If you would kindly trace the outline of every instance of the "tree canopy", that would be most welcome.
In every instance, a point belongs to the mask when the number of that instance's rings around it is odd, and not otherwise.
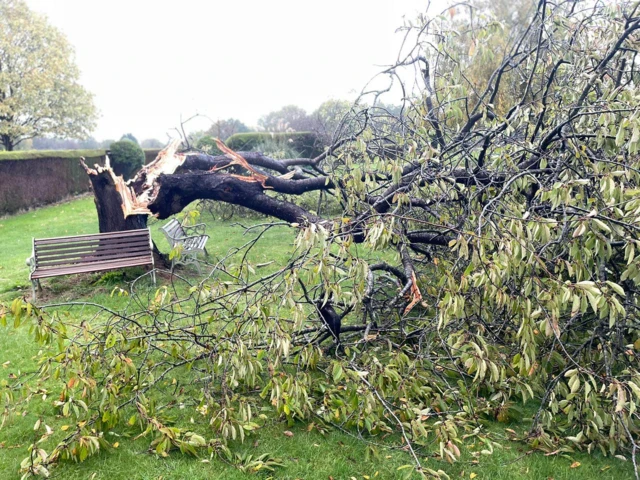
[[[0,2],[0,142],[6,150],[12,150],[23,141],[38,136],[54,135],[60,137],[85,138],[93,127],[96,114],[91,95],[79,83],[79,72],[74,62],[72,49],[63,34],[47,23],[44,17],[31,11],[23,0],[7,0]]]

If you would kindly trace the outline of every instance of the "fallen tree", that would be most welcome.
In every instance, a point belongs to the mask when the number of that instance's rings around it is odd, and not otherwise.
[[[404,69],[418,72],[423,89],[405,97],[401,114],[394,116],[375,102],[388,88],[366,93],[374,98],[369,107],[354,108],[344,121],[350,130],[317,158],[276,159],[258,152],[233,152],[220,143],[221,157],[179,150],[176,141],[125,185],[107,168],[86,169],[94,187],[101,231],[141,227],[149,214],[164,220],[196,200],[206,199],[245,207],[274,219],[249,228],[259,235],[222,258],[208,278],[179,301],[159,292],[149,307],[127,316],[102,309],[110,318],[87,335],[78,331],[63,350],[74,355],[53,361],[64,375],[89,379],[88,395],[97,397],[117,384],[117,392],[81,418],[112,429],[125,417],[122,411],[135,405],[134,420],[157,436],[152,445],[158,452],[207,446],[212,451],[222,451],[226,441],[258,428],[252,419],[262,405],[290,421],[312,419],[356,430],[362,436],[396,431],[422,474],[445,475],[422,467],[420,460],[435,440],[437,455],[450,462],[459,459],[463,433],[491,444],[477,421],[484,416],[504,422],[517,414],[520,403],[532,400],[539,408],[522,440],[549,453],[581,449],[630,456],[635,466],[638,438],[640,323],[638,316],[640,189],[640,121],[637,85],[638,5],[622,2],[613,7],[587,2],[548,3],[543,0],[479,91],[465,74],[475,63],[493,59],[489,39],[503,34],[494,22],[468,23],[474,49],[460,53],[447,16],[406,28],[408,50],[383,74],[406,87]],[[165,391],[161,381],[188,368],[193,380],[179,391],[181,400],[203,411],[218,439],[195,441],[191,431],[166,432],[149,394]],[[266,231],[278,228],[292,229],[296,237],[290,260],[265,274],[257,273],[247,255]],[[341,207],[341,215],[321,215],[295,199],[320,192],[334,197]],[[13,314],[29,311],[49,341],[62,330],[46,311],[17,303]],[[50,456],[26,465],[33,470],[68,453],[87,433],[81,428]],[[65,385],[60,405],[71,403],[75,385]]]

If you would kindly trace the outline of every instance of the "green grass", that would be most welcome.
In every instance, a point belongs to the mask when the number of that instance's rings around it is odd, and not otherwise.
[[[92,157],[99,157],[105,155],[105,150],[99,149],[97,150],[39,150],[17,151],[0,151],[0,161],[7,160],[26,160],[46,158],[69,158]]]
[[[301,423],[288,428],[285,423],[271,422],[236,448],[255,456],[265,453],[281,459],[284,465],[272,475],[279,479],[325,479],[402,478],[407,471],[397,469],[412,462],[409,454],[399,449],[377,448],[375,454],[368,455],[367,443],[339,431],[330,431],[323,435]],[[452,478],[466,478],[508,480],[527,479],[632,479],[633,471],[630,463],[597,454],[590,456],[583,453],[551,456],[529,451],[525,445],[505,439],[505,427],[524,433],[529,425],[525,418],[511,425],[489,423],[487,428],[502,446],[491,455],[472,456],[472,452],[480,450],[480,444],[465,445],[461,462],[451,465],[431,457],[422,459],[425,467],[445,470]],[[119,435],[106,437],[111,443],[118,442],[118,447],[101,453],[80,464],[63,463],[54,470],[55,478],[74,479],[226,479],[269,478],[268,473],[248,474],[216,459],[207,462],[207,457],[196,459],[174,453],[166,459],[147,453],[148,439],[131,439],[140,432],[120,430]],[[31,238],[93,233],[99,231],[92,198],[81,198],[66,203],[0,219],[0,301],[8,301],[17,296],[30,294],[27,265],[23,262],[31,253]],[[0,431],[0,479],[18,478],[19,462],[27,456],[26,448],[34,439],[33,425],[40,416],[59,433],[66,420],[56,417],[50,403],[35,402]],[[126,303],[126,298],[109,296],[118,280],[133,278],[133,273],[127,277],[116,274],[56,278],[44,281],[43,301],[86,300],[118,308]],[[27,329],[6,328],[0,336],[0,366],[0,378],[33,369],[38,348],[30,339]],[[255,232],[244,235],[241,227],[218,221],[203,215],[210,238],[208,246],[214,260],[255,236]],[[287,258],[294,235],[286,227],[268,231],[259,247],[250,254],[253,263],[283,263]],[[165,253],[169,247],[159,229],[164,222],[151,221],[152,238]],[[384,439],[374,438],[370,440],[400,445],[398,437]],[[293,433],[292,437],[283,434],[287,429]]]

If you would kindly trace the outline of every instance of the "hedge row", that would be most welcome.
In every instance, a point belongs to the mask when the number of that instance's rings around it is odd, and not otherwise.
[[[90,191],[90,183],[86,173],[80,163],[79,158],[84,157],[87,164],[92,167],[96,164],[104,165],[105,159],[105,150],[61,150],[57,151],[26,151],[0,152],[0,215],[12,214],[18,211],[56,202],[77,194]],[[156,149],[145,149],[145,164],[153,161],[160,150]]]
[[[322,153],[323,149],[321,143],[315,133],[309,132],[274,133],[264,132],[250,132],[248,133],[237,133],[228,138],[226,142],[227,146],[232,149],[238,151],[254,151],[259,149],[260,145],[271,142],[280,142],[285,143],[291,147],[303,157],[314,157]]]
[[[161,149],[143,149],[145,156],[145,164],[147,164],[153,161],[157,156]]]
[[[91,158],[105,156],[105,149],[98,149],[96,150],[42,150],[20,151],[0,151],[0,161],[13,160],[28,160],[54,158],[64,158],[79,159],[80,157]],[[145,156],[145,164],[154,160],[161,149],[143,149]]]
[[[64,158],[79,159],[81,156],[87,158],[104,156],[106,150],[32,150],[30,151],[13,151],[9,152],[5,151],[0,151],[0,161],[5,161],[10,160],[12,161],[25,160],[59,158]]]
[[[10,214],[18,211],[56,202],[70,196],[90,190],[90,183],[86,173],[79,162],[80,157],[84,155],[87,165],[104,164],[105,158],[104,151],[91,152],[88,156],[86,151],[76,151],[75,157],[67,156],[62,152],[49,152],[49,156],[43,156],[38,152],[7,152],[12,154],[17,153],[24,154],[19,158],[11,158],[4,152],[0,159],[0,215]]]

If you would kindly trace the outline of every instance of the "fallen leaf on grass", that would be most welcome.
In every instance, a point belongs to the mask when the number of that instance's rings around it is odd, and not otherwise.
[[[284,431],[283,434],[289,437],[293,437],[295,435],[290,431]]]
[[[63,425],[62,427],[61,425],[61,430],[64,431],[68,430],[71,427],[68,425]]]
[[[471,474],[470,472],[469,478],[472,479],[476,478],[477,476],[477,474],[473,472]]]
[[[581,463],[576,461],[574,462],[570,465],[570,468],[577,468],[581,466]]]

